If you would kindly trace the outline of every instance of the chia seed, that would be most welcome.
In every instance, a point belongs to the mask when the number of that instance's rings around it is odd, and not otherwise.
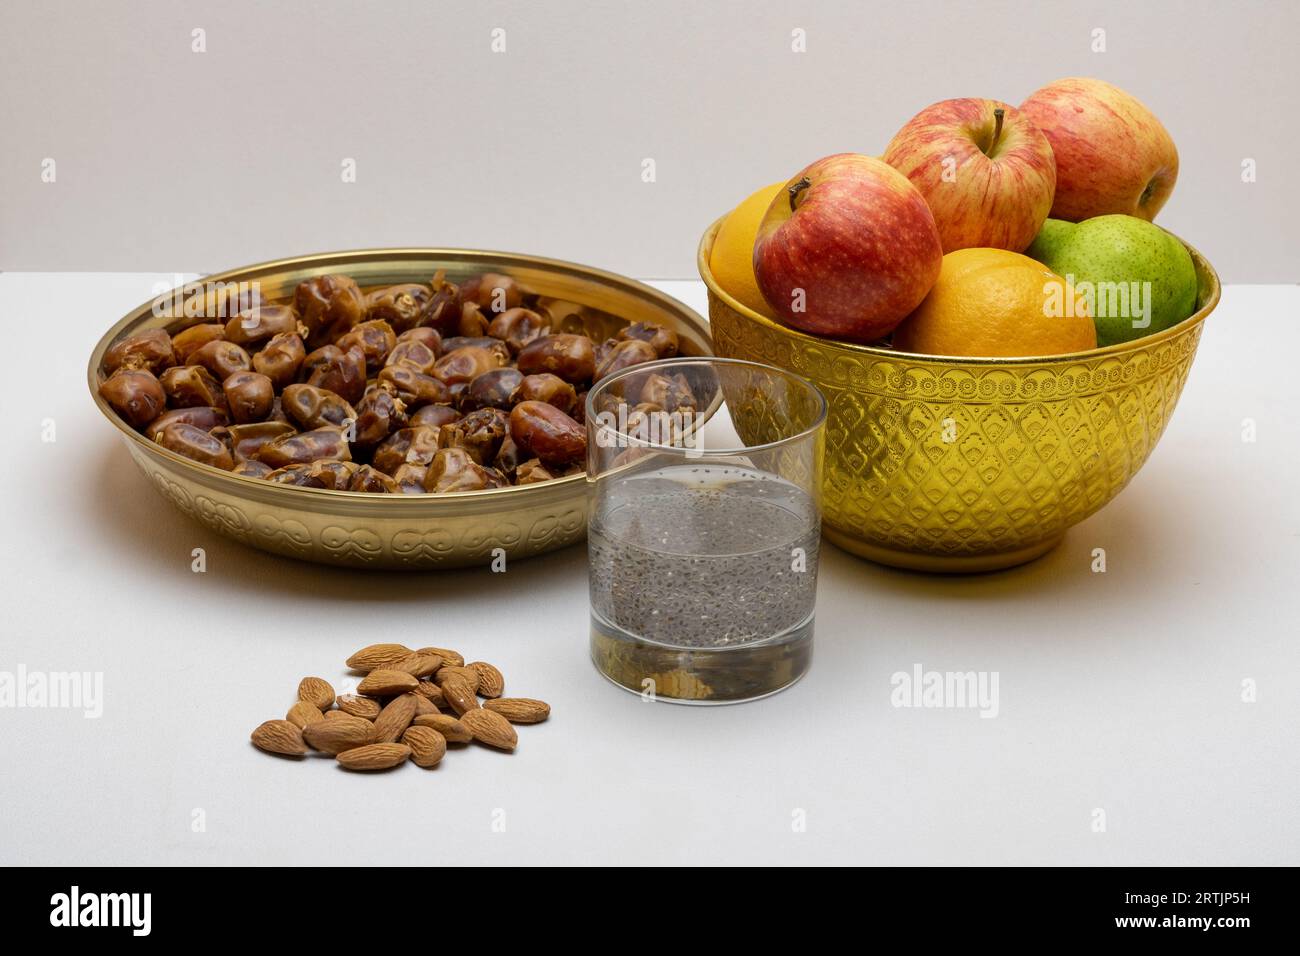
[[[663,677],[666,668],[689,687],[706,687],[709,693],[670,695],[741,700],[771,692],[801,676],[810,656],[819,541],[819,518],[814,500],[798,486],[775,476],[736,466],[680,465],[612,482],[597,499],[589,526],[590,589],[593,614],[593,651],[607,676],[640,691],[638,674]]]

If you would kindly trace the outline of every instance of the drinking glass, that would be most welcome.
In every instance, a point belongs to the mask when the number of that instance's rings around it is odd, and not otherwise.
[[[602,379],[587,395],[591,652],[596,668],[613,682],[635,692],[678,702],[723,703],[757,699],[797,682],[810,666],[820,537],[820,487],[827,402],[812,383],[783,369],[747,361],[709,357],[684,357],[633,366]]]

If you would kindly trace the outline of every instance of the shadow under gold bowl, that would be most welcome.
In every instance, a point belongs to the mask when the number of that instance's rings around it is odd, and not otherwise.
[[[178,320],[156,313],[151,300],[134,309],[103,336],[89,358],[88,383],[97,406],[122,434],[133,460],[168,501],[210,529],[259,549],[295,558],[348,567],[414,569],[469,566],[489,563],[499,547],[510,558],[525,558],[582,541],[586,531],[586,477],[577,475],[537,484],[449,494],[381,495],[287,486],[233,474],[174,454],[128,426],[98,394],[105,352],[114,341],[139,331],[163,327],[174,329],[210,319]],[[290,295],[301,281],[325,273],[347,273],[364,288],[408,282],[426,282],[440,269],[454,282],[484,271],[511,276],[528,292],[538,294],[561,331],[587,333],[600,342],[631,322],[644,321],[668,326],[678,334],[683,355],[711,355],[707,325],[699,315],[676,300],[631,279],[573,263],[519,254],[453,249],[405,248],[350,251],[279,260],[233,270],[198,280],[205,288],[256,281],[264,298],[277,300]]]
[[[823,339],[785,327],[753,311],[722,290],[710,272],[709,257],[721,218],[706,231],[698,250],[698,269],[706,284],[714,348],[718,355],[770,363],[805,376],[822,390],[829,404],[823,486],[823,531],[826,538],[852,553],[894,567],[935,572],[979,572],[1006,568],[1037,558],[1059,543],[1067,530],[1101,508],[1120,492],[1146,461],[1171,417],[1195,355],[1204,321],[1220,301],[1220,283],[1211,265],[1189,245],[1198,280],[1197,312],[1173,327],[1135,341],[1068,355],[1020,359],[931,357]]]

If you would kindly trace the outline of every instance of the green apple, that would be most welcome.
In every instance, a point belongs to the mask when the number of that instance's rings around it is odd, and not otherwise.
[[[1097,332],[1099,347],[1133,340],[1169,328],[1195,312],[1198,281],[1190,254],[1177,238],[1146,220],[1121,214],[1094,217],[1076,224],[1049,219],[1026,253],[1068,281],[1088,302]]]

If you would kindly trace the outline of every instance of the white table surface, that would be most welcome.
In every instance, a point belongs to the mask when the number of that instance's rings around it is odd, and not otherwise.
[[[8,354],[1,386],[5,448],[0,670],[103,672],[103,716],[58,709],[0,709],[0,863],[105,864],[184,863],[485,863],[1300,864],[1300,429],[1296,415],[1300,287],[1230,287],[1208,325],[1182,401],[1154,456],[1125,492],[1040,561],[1007,573],[939,578],[887,570],[826,546],[821,567],[814,667],[796,687],[760,703],[711,709],[647,703],[603,681],[588,662],[585,549],[579,547],[515,565],[504,575],[481,571],[408,574],[350,573],[269,556],[220,538],[169,507],[146,482],[86,394],[85,362],[107,325],[151,295],[156,275],[0,275],[0,310]],[[323,758],[290,763],[254,751],[247,735],[263,719],[284,716],[300,677],[313,673],[342,684],[346,655],[378,639],[454,646],[503,668],[509,692],[552,702],[551,721],[522,729],[515,756],[473,748],[450,753],[439,770],[351,776]],[[1001,712],[990,720],[971,710],[893,708],[890,676],[920,663],[928,670],[998,672]],[[686,282],[659,284],[703,312],[703,287]],[[207,549],[207,573],[191,572],[192,548]],[[1095,547],[1107,549],[1107,573],[1089,570]],[[42,420],[54,419],[57,441],[41,442]],[[1256,682],[1257,702],[1242,702],[1242,681]],[[1258,440],[1243,442],[1243,419],[1254,420]]]

